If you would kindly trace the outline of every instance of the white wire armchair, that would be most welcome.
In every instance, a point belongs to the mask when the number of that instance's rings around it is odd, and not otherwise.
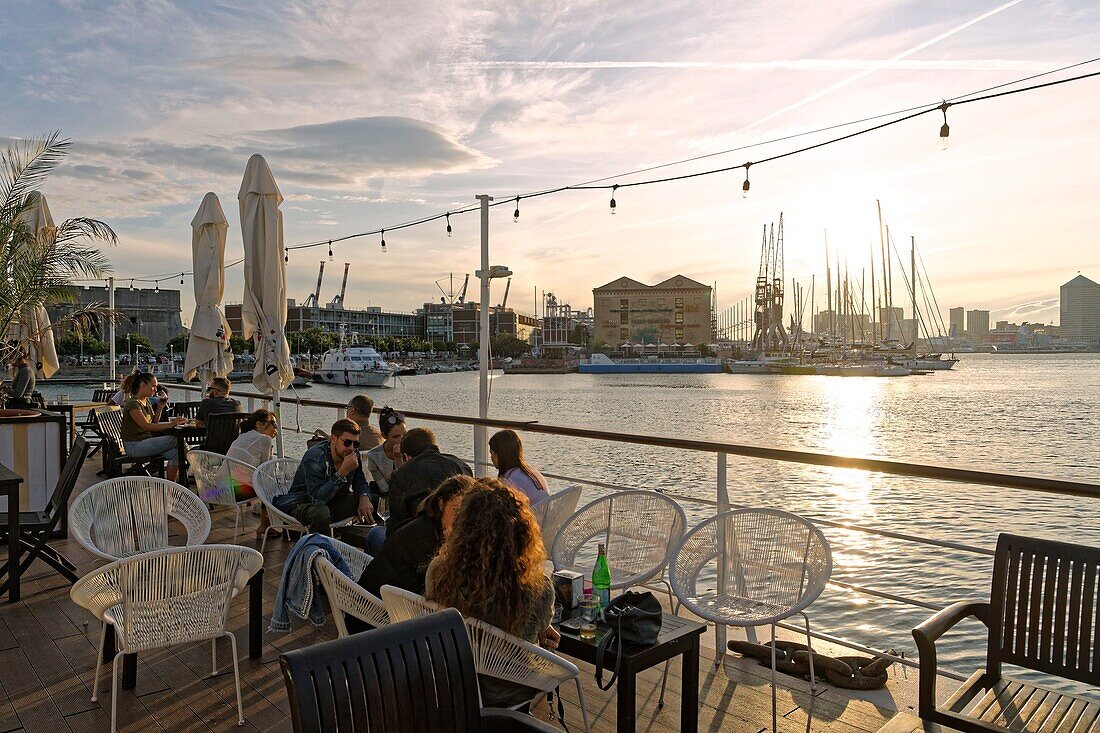
[[[532,701],[556,689],[562,684],[571,680],[577,684],[579,701],[586,732],[590,728],[578,667],[550,651],[507,633],[498,628],[477,619],[463,617],[470,640],[478,674],[529,687],[537,691],[532,697]],[[437,604],[409,591],[384,584],[380,589],[389,618],[394,623],[428,615],[442,609]],[[526,702],[513,707],[522,707]]]
[[[700,524],[689,532],[677,550],[670,566],[669,576],[674,592],[683,605],[700,617],[717,624],[750,627],[766,625],[771,626],[773,730],[775,726],[776,701],[775,690],[776,678],[775,623],[798,614],[805,619],[807,643],[812,648],[809,617],[804,611],[824,590],[831,574],[832,562],[830,544],[819,529],[798,515],[772,509],[739,509],[719,515]],[[717,625],[718,646],[717,663],[721,663],[724,650]],[[811,653],[810,658],[811,687],[816,684]]]
[[[226,636],[230,639],[237,699],[239,726],[244,724],[235,636],[226,629],[231,600],[262,565],[262,555],[253,549],[232,545],[207,545],[198,547],[170,548],[116,561],[86,575],[73,586],[69,595],[76,604],[89,610],[103,622],[91,701],[98,700],[99,678],[105,651],[107,623],[114,627],[116,647],[112,656],[112,679],[111,732],[116,730],[119,662],[120,655],[211,639],[212,675],[216,674],[216,639]]]
[[[576,510],[582,491],[582,487],[577,485],[567,487],[535,505],[530,508],[540,527],[547,556],[552,556],[553,544],[556,536],[565,522]]]
[[[287,530],[300,532],[304,534],[310,532],[309,528],[290,515],[276,507],[274,503],[275,497],[288,493],[300,463],[299,459],[283,458],[276,458],[262,464],[255,469],[252,478],[253,486],[256,496],[267,509],[270,525],[265,529],[261,543],[260,552],[264,551],[268,534],[272,532],[281,532]],[[353,523],[355,518],[351,517],[331,524],[332,529]]]
[[[169,547],[169,519],[179,520],[186,532],[185,545],[201,545],[209,535],[211,525],[209,511],[196,494],[174,482],[149,476],[129,476],[107,480],[91,486],[75,498],[69,509],[69,528],[72,538],[96,557],[111,561]]]
[[[232,508],[235,514],[234,532],[232,542],[236,544],[243,513],[243,508],[255,501],[254,497],[241,500],[237,500],[237,486],[250,485],[256,467],[241,461],[220,454],[198,449],[188,450],[187,459],[190,473],[195,479],[197,493],[204,502]]]
[[[345,615],[350,615],[376,628],[388,625],[390,620],[382,600],[370,593],[356,582],[372,558],[361,550],[338,540],[332,541],[351,571],[351,577],[345,575],[322,554],[314,562],[314,569],[329,600],[340,639],[347,636],[349,632],[346,625]]]

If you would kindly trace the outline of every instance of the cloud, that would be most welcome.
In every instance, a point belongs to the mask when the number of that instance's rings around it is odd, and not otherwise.
[[[229,78],[252,80],[261,79],[268,82],[305,80],[312,83],[327,84],[339,84],[364,73],[365,69],[361,65],[334,58],[322,58],[300,55],[286,57],[268,54],[211,57],[198,60],[191,64],[190,68],[203,72],[212,71]]]
[[[774,71],[779,70],[812,71],[876,70],[891,71],[915,70],[944,71],[1045,71],[1060,64],[1056,62],[998,59],[953,59],[931,60],[896,59],[885,60],[867,59],[789,59],[781,60],[729,62],[681,61],[519,61],[504,60],[459,62],[455,67],[470,69],[493,69],[534,71],[646,69],[736,71]]]

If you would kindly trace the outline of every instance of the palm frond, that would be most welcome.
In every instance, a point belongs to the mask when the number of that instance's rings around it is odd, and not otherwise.
[[[11,221],[19,209],[24,206],[26,195],[39,187],[53,170],[66,156],[71,145],[71,140],[61,137],[60,131],[55,131],[42,137],[22,140],[8,147],[7,151],[0,153],[0,219]]]

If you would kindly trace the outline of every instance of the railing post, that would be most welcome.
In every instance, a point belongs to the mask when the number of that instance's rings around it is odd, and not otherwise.
[[[721,515],[730,510],[727,481],[727,454],[720,451],[717,455],[717,514]],[[724,556],[726,545],[726,539],[723,525],[719,524],[718,529],[719,554],[718,573],[718,580],[720,592],[728,586],[726,563],[721,561]],[[715,630],[716,652],[716,664],[720,665],[724,656],[727,640],[727,626],[723,624],[716,624]]]
[[[247,411],[250,413],[254,412],[256,408],[255,407],[255,401],[253,397],[249,397],[246,399]]]

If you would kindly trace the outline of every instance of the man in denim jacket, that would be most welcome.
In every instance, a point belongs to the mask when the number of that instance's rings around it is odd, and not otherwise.
[[[275,498],[276,507],[293,516],[312,532],[328,534],[332,522],[355,516],[365,519],[373,518],[373,508],[369,496],[369,486],[363,472],[360,457],[360,427],[349,419],[340,419],[332,427],[329,439],[307,450],[297,470],[288,493]]]

